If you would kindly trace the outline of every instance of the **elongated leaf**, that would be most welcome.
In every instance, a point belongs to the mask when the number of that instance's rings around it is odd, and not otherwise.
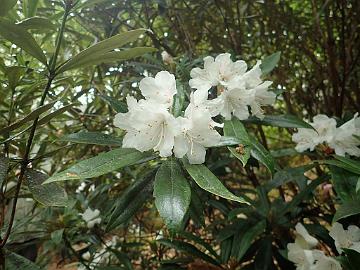
[[[277,52],[273,54],[272,54],[269,56],[265,57],[262,61],[261,65],[260,66],[263,76],[264,75],[269,73],[275,68],[279,61],[280,60],[281,52]]]
[[[333,219],[333,223],[343,218],[355,215],[360,214],[360,199],[355,199],[357,200],[351,200],[343,202],[337,210],[335,214]]]
[[[273,174],[275,170],[275,161],[268,150],[266,150],[264,146],[257,141],[256,138],[251,136],[252,140],[251,141],[252,145],[251,152],[251,156],[253,157],[259,161],[268,168],[271,173]]]
[[[239,141],[238,142],[238,148],[232,147],[228,147],[229,151],[237,158],[242,162],[242,163],[244,167],[247,163],[247,162],[250,157],[251,149],[252,149],[250,137],[241,121],[237,119],[234,119],[229,121],[225,121],[224,126],[224,135],[227,137],[234,138]]]
[[[0,18],[0,35],[11,42],[18,46],[41,62],[46,64],[47,60],[42,50],[36,42],[32,35],[27,32],[23,27],[14,24],[6,20]]]
[[[65,190],[56,183],[52,183],[44,185],[41,184],[48,178],[48,176],[40,172],[33,170],[27,170],[25,176],[27,185],[35,200],[42,204],[46,206],[67,206],[69,202]]]
[[[306,198],[311,192],[315,190],[316,187],[327,180],[329,180],[328,179],[327,175],[325,178],[325,176],[312,181],[311,182],[304,190],[303,190],[297,195],[281,209],[279,209],[279,216],[281,216],[288,212],[292,210]]]
[[[157,242],[171,248],[174,248],[175,250],[184,252],[194,257],[199,258],[212,264],[216,265],[220,265],[218,261],[206,254],[202,252],[197,248],[189,243],[183,242],[176,240],[161,239],[157,241]]]
[[[150,154],[146,152],[142,153],[136,150],[132,149],[123,148],[119,148],[105,153],[100,154],[92,158],[81,161],[75,164],[71,167],[50,177],[43,183],[49,183],[58,181],[75,180],[97,177],[105,174],[119,169],[126,166],[132,165],[142,160],[142,159],[149,158]]]
[[[265,270],[274,269],[273,265],[272,254],[272,242],[271,237],[267,237],[267,238],[262,241],[261,241],[259,250],[258,251],[254,260],[255,270]]]
[[[208,243],[201,238],[189,232],[183,231],[177,233],[179,234],[179,235],[189,240],[193,241],[198,244],[204,247],[212,256],[218,260],[220,260],[220,257],[215,251],[212,247],[211,244]]]
[[[66,70],[68,70],[78,68],[82,68],[87,67],[92,65],[96,65],[115,62],[122,61],[138,57],[144,54],[149,53],[156,51],[156,49],[155,48],[147,47],[138,47],[134,48],[128,49],[122,51],[108,52],[109,53],[100,54],[96,54],[93,56],[74,63],[70,66],[65,65],[61,67],[58,71],[60,73]]]
[[[5,177],[6,177],[9,166],[10,162],[9,164],[9,159],[5,157],[0,156],[0,185],[1,187],[3,180],[4,182]]]
[[[233,146],[238,145],[242,142],[240,140],[234,137],[226,136],[222,136],[219,143],[213,147]]]
[[[356,174],[360,174],[360,161],[353,160],[349,158],[344,157],[336,155],[334,157],[343,164],[343,168],[347,170]]]
[[[57,28],[49,19],[40,17],[32,17],[21,21],[16,24],[27,30],[34,30],[32,29],[41,30],[56,30]]]
[[[120,113],[124,113],[128,112],[128,109],[126,104],[114,98],[109,96],[101,95],[100,97],[106,102],[110,105],[110,107],[116,111],[116,112]]]
[[[16,5],[17,1],[18,0],[1,0],[0,5],[1,3],[0,8],[0,16],[4,16]]]
[[[277,127],[294,128],[306,128],[313,129],[313,127],[309,124],[301,119],[293,115],[266,115],[261,121],[260,119],[253,117],[250,118],[244,121],[263,125],[268,125]]]
[[[89,132],[81,131],[81,132],[70,134],[64,136],[59,139],[60,141],[64,141],[78,143],[85,144],[106,145],[121,146],[122,144],[122,139],[106,134],[98,132]]]
[[[50,119],[52,119],[62,114],[67,111],[77,103],[73,103],[64,106],[59,109],[56,110],[45,116],[39,120],[38,125],[42,125],[46,124],[52,120]]]
[[[38,116],[52,108],[55,103],[56,102],[51,102],[51,103],[44,105],[40,107],[33,111],[29,114],[23,118],[12,124],[8,126],[1,129],[0,130],[0,134],[5,134],[3,133],[9,132],[18,128],[24,125],[30,121],[36,119]]]
[[[106,216],[111,216],[107,224],[106,231],[109,231],[126,222],[134,215],[151,196],[152,188],[152,183],[154,179],[154,174],[155,173],[151,172],[142,179],[138,180],[132,185],[126,189],[122,195],[116,200],[114,208],[110,210],[112,211]]]
[[[5,269],[10,270],[28,269],[35,270],[41,270],[41,268],[31,261],[15,253],[11,252],[7,250],[4,250],[6,260],[5,261]]]
[[[183,175],[181,168],[175,160],[171,160],[163,163],[157,173],[155,178],[154,187],[155,204],[160,214],[168,228],[178,230],[188,209],[191,198],[191,190],[189,184]]]
[[[241,238],[238,251],[236,255],[236,260],[240,261],[247,251],[251,245],[251,244],[255,239],[258,236],[262,233],[263,233],[266,227],[266,221],[264,220],[258,223],[254,226],[249,228],[241,234]]]
[[[240,143],[246,146],[249,145],[251,145],[251,140],[248,133],[243,125],[240,120],[233,118],[232,120],[226,121],[224,123],[224,135],[228,137],[233,137],[239,140],[239,144]]]
[[[242,146],[244,147],[233,148],[235,147],[228,147],[229,151],[237,158],[241,161],[242,165],[245,167],[250,157],[251,151],[251,147],[247,146]]]
[[[357,196],[356,191],[356,187],[358,179],[358,175],[356,175],[352,173],[347,170],[340,168],[337,166],[330,166],[330,170],[332,178],[332,182],[337,195],[343,202],[348,201],[354,200]]]
[[[15,88],[18,84],[22,75],[24,74],[26,69],[24,67],[16,66],[13,66],[9,67],[5,67],[5,69],[9,84],[9,86],[11,89],[15,89]]]
[[[221,182],[206,166],[202,165],[191,165],[184,161],[184,166],[185,168],[196,183],[203,189],[211,193],[223,198],[230,200],[236,201],[242,203],[247,203],[243,198],[236,196],[229,191]]]
[[[116,35],[100,42],[82,51],[76,55],[59,68],[58,72],[62,72],[70,69],[82,62],[86,62],[88,58],[93,58],[96,56],[102,55],[109,52],[114,49],[119,48],[128,43],[135,41],[139,36],[145,32],[145,29],[138,29]]]

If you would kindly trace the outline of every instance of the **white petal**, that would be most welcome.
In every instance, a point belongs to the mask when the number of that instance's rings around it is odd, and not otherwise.
[[[188,152],[189,148],[189,144],[187,140],[184,136],[184,135],[181,134],[175,137],[174,146],[174,153],[177,158],[181,158]]]
[[[197,143],[193,142],[190,146],[190,151],[187,152],[187,157],[189,161],[190,164],[201,164],[205,162],[206,150],[204,149],[206,148],[201,145]]]

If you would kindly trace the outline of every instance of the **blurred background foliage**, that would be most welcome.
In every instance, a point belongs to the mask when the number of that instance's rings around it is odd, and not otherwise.
[[[202,65],[203,56],[227,52],[252,64],[270,54],[281,50],[281,59],[276,69],[267,77],[274,81],[274,91],[280,94],[275,108],[267,108],[269,114],[292,114],[308,119],[320,112],[341,119],[349,119],[353,113],[360,111],[360,97],[359,82],[360,14],[359,1],[333,0],[277,0],[213,0],[209,1],[141,0],[88,0],[78,2],[69,15],[57,61],[63,62],[94,43],[126,31],[141,28],[151,29],[127,47],[145,46],[158,48],[157,52],[117,63],[110,63],[65,71],[53,80],[48,94],[49,100],[58,101],[53,107],[53,118],[43,120],[37,128],[30,154],[31,167],[49,175],[62,170],[75,162],[114,148],[110,145],[77,143],[63,136],[81,131],[100,132],[119,137],[123,134],[113,126],[114,115],[121,110],[127,94],[140,95],[136,88],[142,76],[152,75],[161,70],[168,70],[176,75],[180,86],[189,94],[188,80],[191,68]],[[149,187],[149,170],[157,168],[159,162],[153,161],[128,167],[123,170],[85,181],[68,181],[63,184],[68,195],[67,207],[45,207],[34,200],[28,182],[21,190],[14,226],[6,248],[24,256],[46,269],[77,269],[78,262],[86,269],[241,269],[293,269],[294,265],[282,256],[293,235],[291,229],[296,222],[305,218],[313,223],[306,228],[320,239],[323,249],[334,255],[334,245],[325,228],[331,222],[338,202],[359,196],[351,193],[358,177],[354,172],[331,168],[332,177],[350,180],[345,183],[338,181],[334,188],[324,188],[330,180],[328,167],[308,164],[313,159],[327,158],[326,152],[320,151],[320,157],[312,154],[295,155],[291,139],[292,129],[250,124],[246,127],[277,159],[278,171],[273,177],[253,158],[245,168],[224,149],[210,150],[206,164],[234,193],[249,197],[255,205],[247,207],[208,194],[192,183],[192,202],[181,233],[171,233],[166,229],[152,202],[152,191]],[[46,67],[17,46],[0,37],[0,130],[25,117],[37,108],[43,89],[48,81]],[[8,14],[0,15],[28,30],[49,58],[56,50],[54,45],[64,12],[62,2],[42,0],[19,0]],[[2,183],[1,202],[1,222],[3,234],[9,219],[10,203],[15,194],[16,181],[31,125],[29,121],[0,135],[1,149],[10,160],[9,172]],[[103,224],[109,224],[114,206],[118,206],[116,219],[110,227],[97,225],[89,230],[79,214],[89,207],[100,210]],[[174,63],[163,63],[161,51],[167,51],[174,59]],[[357,215],[344,220],[350,224],[358,222]],[[36,269],[17,258],[24,269]],[[132,186],[135,181],[142,181],[140,186]],[[1,254],[13,258],[15,253],[8,254]],[[343,197],[335,196],[340,192]]]

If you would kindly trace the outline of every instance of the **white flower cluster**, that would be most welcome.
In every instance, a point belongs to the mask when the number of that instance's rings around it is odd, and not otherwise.
[[[96,224],[100,224],[101,222],[100,211],[97,209],[92,210],[91,208],[87,208],[84,213],[80,214],[85,222],[86,222],[88,228],[92,229],[95,225]]]
[[[155,78],[147,77],[141,80],[139,87],[144,99],[138,100],[131,96],[127,96],[128,113],[119,113],[115,116],[114,125],[127,131],[123,141],[123,147],[134,148],[140,151],[147,151],[152,149],[159,152],[161,157],[168,157],[174,153],[176,157],[181,158],[186,155],[191,164],[200,164],[205,161],[206,147],[217,146],[222,136],[214,129],[223,125],[213,121],[211,118],[219,114],[230,120],[232,114],[241,119],[246,119],[249,115],[249,106],[253,115],[262,118],[263,114],[261,106],[275,103],[276,94],[268,91],[269,81],[262,82],[261,77],[260,60],[251,70],[247,71],[247,64],[243,61],[232,62],[229,54],[221,54],[215,58],[209,57],[204,58],[204,69],[194,68],[191,73],[190,87],[197,89],[191,94],[190,103],[186,109],[183,117],[174,117],[171,113],[173,98],[177,93],[175,76],[166,71],[162,71],[156,74]],[[219,91],[217,99],[208,100],[208,91],[212,86],[217,86]]]
[[[330,270],[328,269],[337,270],[342,270],[340,263],[333,258],[325,255],[323,251],[314,248],[318,244],[318,240],[310,235],[302,224],[298,223],[295,228],[296,228],[296,233],[295,243],[290,243],[287,245],[288,253],[288,259],[296,264],[297,270]]]
[[[357,114],[350,120],[337,128],[335,119],[330,118],[325,115],[320,114],[315,116],[310,124],[314,127],[315,130],[303,128],[299,128],[297,133],[293,133],[292,140],[297,144],[295,148],[298,152],[302,152],[308,149],[313,150],[319,144],[325,143],[334,150],[337,155],[344,156],[347,154],[355,156],[360,156],[360,148],[356,146],[360,145],[360,140],[354,136],[360,136],[360,119]]]
[[[108,249],[110,248],[114,250],[120,250],[120,248],[117,248],[118,237],[117,236],[113,236],[112,238],[108,240],[102,245],[100,249],[95,252],[91,257],[91,255],[89,251],[85,252],[81,257],[87,261],[92,261],[88,264],[88,268],[81,264],[77,267],[77,270],[96,269],[100,269],[100,267],[106,265],[110,263],[112,258],[111,257],[112,251],[111,253]]]
[[[344,230],[343,225],[339,223],[335,222],[337,223],[334,223],[329,233],[330,236],[334,239],[336,248],[337,250],[340,254],[342,253],[344,248],[347,249],[351,249],[356,251],[360,254],[360,228],[354,225],[350,225],[347,230]]]

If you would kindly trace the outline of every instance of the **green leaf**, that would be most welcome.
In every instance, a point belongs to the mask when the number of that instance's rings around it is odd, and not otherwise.
[[[143,29],[138,29],[123,33],[113,36],[94,45],[82,51],[78,54],[73,57],[68,61],[66,62],[59,68],[58,73],[60,73],[66,70],[72,69],[72,68],[81,66],[89,60],[87,59],[92,59],[92,60],[96,57],[98,57],[107,53],[114,49],[119,48],[126,44],[134,41],[142,34],[147,30]]]
[[[231,120],[225,121],[224,124],[224,135],[228,137],[233,137],[237,139],[238,139],[239,143],[243,144],[243,145],[247,146],[251,145],[251,140],[248,133],[245,128],[241,121],[235,118]]]
[[[360,253],[352,249],[348,249],[344,248],[343,250],[346,256],[348,268],[344,268],[347,270],[356,270],[359,268],[360,262]]]
[[[58,183],[53,183],[42,185],[47,178],[48,180],[48,176],[40,172],[33,170],[28,169],[25,174],[26,180],[27,185],[35,200],[42,204],[46,206],[67,206],[69,202],[67,195],[64,189],[57,184]]]
[[[310,193],[314,191],[316,187],[327,180],[328,180],[328,177],[326,176],[322,177],[317,178],[319,179],[313,180],[312,180],[310,184],[305,187],[307,188],[305,188],[289,202],[285,204],[282,208],[278,210],[278,215],[281,216],[282,216],[289,211],[291,211],[307,197]]]
[[[47,59],[42,50],[36,42],[32,35],[27,32],[23,27],[14,24],[6,20],[0,18],[0,35],[14,44],[18,46],[41,62],[45,64],[47,63]]]
[[[344,201],[337,210],[335,214],[333,219],[333,223],[343,218],[359,214],[360,212],[360,199],[358,199],[354,200]]]
[[[223,198],[230,200],[236,201],[242,203],[247,203],[243,198],[236,196],[229,191],[221,182],[206,166],[202,165],[191,165],[184,161],[184,166],[185,168],[196,183],[203,189],[211,193]]]
[[[39,120],[38,125],[42,125],[46,124],[52,120],[50,119],[52,119],[62,114],[72,108],[76,103],[72,103],[64,106],[59,109],[56,110],[45,116]]]
[[[338,197],[343,201],[348,201],[357,198],[356,189],[357,182],[358,180],[358,176],[346,170],[334,166],[330,166],[330,172],[332,177],[332,181],[333,185]]]
[[[63,141],[77,143],[85,144],[104,145],[121,146],[122,144],[122,139],[106,134],[98,132],[91,132],[81,131],[81,132],[65,135],[58,140]]]
[[[29,30],[35,30],[33,29],[40,30],[57,30],[57,26],[52,23],[50,19],[39,17],[30,17],[32,18],[28,18],[17,23],[15,24],[20,26],[24,29]]]
[[[254,226],[251,227],[242,233],[240,240],[239,248],[237,253],[236,256],[237,261],[240,261],[246,252],[249,248],[256,237],[263,233],[266,227],[266,221],[262,220]]]
[[[268,125],[277,127],[292,128],[306,128],[313,129],[313,127],[308,123],[297,117],[293,115],[266,115],[263,119],[259,119],[254,117],[250,117],[249,119],[243,121],[262,125]]]
[[[70,66],[65,65],[60,68],[57,72],[60,73],[70,69],[81,68],[87,67],[92,65],[96,65],[115,62],[122,61],[138,57],[144,55],[144,54],[153,52],[157,50],[157,49],[149,47],[138,47],[134,48],[128,49],[122,51],[118,51],[110,52],[102,54],[96,54],[76,63],[74,63]]]
[[[17,1],[18,0],[1,0],[0,3],[1,8],[0,9],[0,16],[4,16],[16,5]]]
[[[5,269],[8,270],[17,270],[22,269],[41,270],[41,268],[31,261],[15,253],[9,251],[5,249],[4,251],[6,260],[5,261]]]
[[[360,161],[353,160],[349,158],[344,157],[336,155],[333,156],[344,165],[341,167],[349,171],[360,175]]]
[[[277,52],[273,54],[269,56],[268,56],[263,59],[261,64],[260,67],[262,71],[262,74],[265,75],[269,73],[275,68],[279,61],[280,60],[281,52]]]
[[[211,245],[201,238],[189,232],[183,231],[177,233],[179,234],[179,235],[200,245],[204,247],[213,257],[219,260],[220,260],[220,257],[215,251]]]
[[[231,119],[233,120],[225,121],[224,126],[224,135],[229,138],[236,138],[234,139],[238,141],[238,147],[241,147],[240,151],[235,148],[231,147],[228,147],[229,151],[237,158],[242,162],[242,163],[244,167],[247,163],[248,159],[250,158],[251,148],[252,148],[251,143],[250,137],[241,121],[237,119]]]
[[[217,147],[230,146],[239,145],[241,143],[240,140],[234,137],[228,136],[222,136],[219,143],[213,147]]]
[[[7,175],[10,163],[8,158],[6,157],[4,157],[0,156],[0,186],[2,186],[2,184],[5,179]]]
[[[105,216],[111,216],[107,224],[106,231],[109,231],[126,222],[134,215],[151,196],[153,179],[154,179],[154,174],[155,173],[151,172],[143,178],[137,181],[132,185],[126,189],[122,195],[115,201],[114,208]]]
[[[59,245],[62,241],[64,230],[65,229],[58,229],[60,230],[53,231],[51,234],[51,240],[57,245]]]
[[[174,248],[175,250],[187,253],[192,256],[195,257],[199,258],[210,263],[218,266],[220,265],[218,261],[206,254],[200,251],[199,249],[192,245],[188,243],[177,240],[160,239],[156,241],[170,248]]]
[[[271,236],[270,236],[265,238],[265,239],[261,241],[260,246],[255,257],[254,262],[255,269],[253,270],[266,270],[275,269],[271,266],[273,266],[272,253],[272,241]]]
[[[184,88],[181,84],[177,84],[177,92],[175,96],[174,97],[173,106],[172,108],[173,112],[172,112],[175,117],[177,117],[181,115],[185,100],[185,93]]]
[[[241,161],[242,165],[245,167],[250,157],[251,151],[251,147],[247,146],[243,146],[240,151],[233,147],[228,147],[229,151],[237,158]]]
[[[13,66],[9,67],[5,67],[5,72],[7,76],[9,84],[9,86],[11,89],[15,89],[19,82],[21,77],[25,72],[25,68],[24,67],[16,66]]]
[[[182,169],[174,159],[169,161],[165,161],[161,166],[156,175],[154,185],[154,190],[155,204],[161,216],[164,220],[166,225],[170,229],[178,230],[181,226],[184,217],[188,209],[191,199],[191,190],[189,184],[183,175]]]
[[[126,104],[114,98],[109,96],[101,95],[100,97],[106,102],[110,105],[110,107],[116,111],[116,112],[120,113],[124,113],[128,112],[128,109]]]
[[[43,183],[45,184],[60,181],[75,180],[91,178],[97,177],[117,170],[126,166],[129,166],[141,161],[143,159],[149,158],[152,156],[147,152],[142,153],[138,151],[133,149],[123,148],[119,148],[108,152],[99,154],[99,155],[79,162],[75,164],[71,167],[67,169],[52,176]]]
[[[23,118],[12,124],[8,126],[1,129],[0,130],[0,134],[5,134],[3,133],[9,132],[18,128],[24,125],[30,121],[36,119],[38,116],[52,108],[56,101],[42,106],[33,111],[29,114]]]
[[[260,162],[267,167],[272,174],[274,174],[275,168],[275,162],[269,151],[265,149],[265,147],[257,141],[255,137],[251,136],[251,145],[252,147],[250,151],[251,151],[251,156],[258,160]]]

